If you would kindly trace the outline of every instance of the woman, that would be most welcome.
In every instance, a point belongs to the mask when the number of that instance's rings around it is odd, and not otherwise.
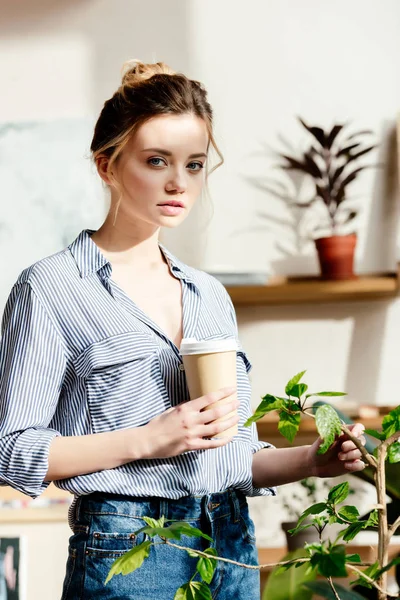
[[[156,544],[142,567],[128,577],[116,576],[105,586],[104,581],[114,560],[143,539],[133,534],[144,525],[143,516],[187,521],[211,535],[219,555],[249,564],[257,564],[253,522],[249,518],[246,496],[275,494],[274,486],[311,475],[332,476],[363,469],[359,451],[351,441],[343,439],[328,455],[317,456],[318,440],[311,446],[278,450],[258,440],[255,426],[244,428],[243,424],[250,414],[249,360],[241,349],[237,356],[237,390],[240,403],[232,399],[223,407],[202,410],[220,399],[233,396],[234,389],[224,389],[190,401],[179,347],[183,336],[204,339],[238,338],[235,313],[227,292],[217,280],[180,262],[158,242],[160,227],[177,227],[187,216],[206,183],[206,166],[211,146],[219,154],[212,132],[212,112],[203,85],[171,70],[161,62],[150,66],[134,60],[126,69],[120,89],[105,104],[96,125],[91,148],[99,175],[111,191],[111,206],[104,223],[97,231],[84,230],[68,248],[35,264],[22,273],[13,287],[4,313],[1,358],[0,481],[36,498],[51,481],[76,495],[70,511],[71,539],[62,600],[101,598],[172,599],[177,589],[192,577],[197,560],[184,552]],[[219,562],[211,586],[214,598],[259,598],[259,572]],[[239,423],[239,434],[234,437],[212,437]],[[203,549],[203,539],[185,537],[184,544]],[[238,415],[214,422],[238,407]],[[353,434],[361,436],[362,426],[357,425]]]

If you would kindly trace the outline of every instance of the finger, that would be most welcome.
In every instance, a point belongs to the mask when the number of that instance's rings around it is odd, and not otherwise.
[[[366,466],[366,465],[363,461],[359,460],[354,460],[356,461],[345,462],[344,465],[347,471],[354,472],[363,470]]]
[[[236,412],[240,404],[240,402],[236,399],[225,403],[210,409],[205,409],[197,414],[197,422],[201,424],[205,424],[210,423],[227,415],[233,411]]]
[[[222,433],[239,422],[239,416],[240,415],[236,414],[221,421],[215,421],[199,427],[199,437],[205,437],[210,438],[214,436]]]
[[[365,426],[361,423],[356,423],[349,426],[348,427],[354,437],[359,437],[363,434],[365,430]]]
[[[351,461],[356,459],[360,459],[362,455],[359,449],[356,449],[349,452],[340,452],[338,455],[339,460],[344,461]]]
[[[206,406],[214,403],[226,398],[232,395],[236,392],[236,387],[225,387],[213,392],[207,394],[191,401],[190,402],[191,406],[196,410],[202,411]]]

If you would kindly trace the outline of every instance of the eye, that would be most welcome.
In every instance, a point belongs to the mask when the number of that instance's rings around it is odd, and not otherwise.
[[[151,158],[147,161],[148,163],[149,164],[153,166],[158,167],[162,166],[162,164],[160,164],[160,161],[162,161],[162,163],[166,164],[165,160],[159,157],[153,157],[155,158]]]
[[[202,171],[200,170],[204,168],[204,166],[202,163],[198,162],[191,162],[193,163],[189,163],[188,168],[192,171]]]

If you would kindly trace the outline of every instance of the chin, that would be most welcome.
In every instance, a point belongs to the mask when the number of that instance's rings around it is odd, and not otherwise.
[[[181,217],[168,217],[161,219],[161,221],[159,225],[164,228],[173,229],[177,227],[184,222],[187,216],[186,214],[185,216]]]

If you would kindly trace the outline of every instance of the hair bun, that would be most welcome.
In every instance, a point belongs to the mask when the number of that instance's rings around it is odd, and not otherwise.
[[[123,64],[122,71],[122,78],[121,87],[132,87],[139,83],[148,79],[157,74],[164,74],[173,75],[176,73],[169,66],[162,62],[151,64],[144,63],[138,59],[130,59]]]

